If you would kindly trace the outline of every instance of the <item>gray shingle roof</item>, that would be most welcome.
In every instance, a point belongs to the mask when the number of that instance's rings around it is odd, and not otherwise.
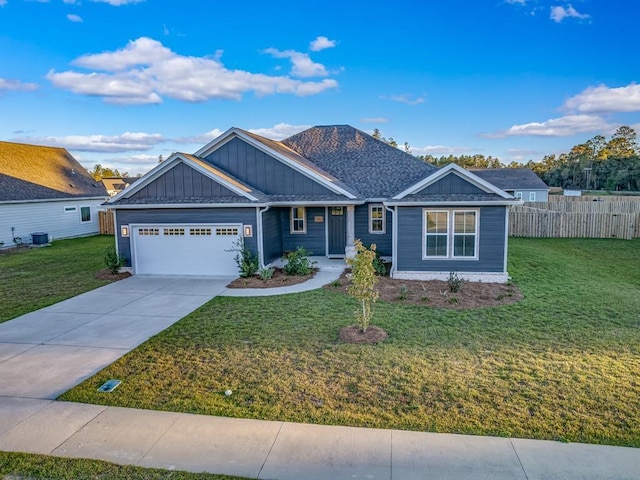
[[[435,171],[435,167],[411,155],[374,138],[368,134],[348,125],[316,126],[281,141],[281,143],[298,153],[358,192],[362,198],[388,198],[404,190]]]
[[[252,204],[256,203],[247,198],[238,196],[227,196],[223,197],[169,197],[144,197],[122,198],[113,204],[115,205],[158,205],[181,204]]]
[[[108,197],[107,193],[101,182],[96,182],[86,170],[63,148],[49,147],[0,141],[0,201],[26,201],[96,197]]]
[[[440,202],[444,203],[451,202],[476,202],[499,201],[504,201],[504,198],[496,194],[491,193],[457,194],[425,194],[419,193],[417,194],[409,195],[399,200],[402,202]]]
[[[469,170],[479,177],[503,190],[512,190],[516,189],[529,190],[545,190],[549,188],[533,171],[528,168],[495,168],[491,169],[478,169]]]

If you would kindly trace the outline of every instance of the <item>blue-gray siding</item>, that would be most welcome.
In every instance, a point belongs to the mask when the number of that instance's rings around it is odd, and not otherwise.
[[[179,163],[155,180],[131,196],[132,199],[143,198],[156,198],[171,199],[225,197],[240,197],[235,193],[190,167],[182,163]]]
[[[206,160],[230,173],[243,182],[269,195],[319,195],[334,194],[330,190],[278,160],[238,138],[234,138],[207,156]]]
[[[245,239],[245,245],[257,254],[256,213],[256,208],[218,208],[184,209],[177,208],[175,209],[118,210],[116,214],[116,231],[119,253],[126,258],[127,266],[131,266],[131,259],[130,238],[121,238],[121,225],[140,224],[173,224],[236,223],[241,223],[245,225],[252,225],[254,236]]]
[[[505,234],[505,223],[506,207],[502,206],[494,207],[481,207],[479,215],[479,237],[478,241],[479,255],[479,260],[422,260],[424,240],[423,234],[423,207],[398,207],[398,222],[397,271],[469,272],[504,272]],[[445,206],[439,206],[437,208],[448,208]]]
[[[360,205],[355,207],[354,222],[355,220],[355,238],[360,239],[365,246],[376,244],[376,249],[379,254],[385,256],[392,256],[392,214],[386,210],[386,229],[384,234],[373,234],[369,233],[369,205]]]
[[[532,201],[539,202],[548,202],[548,190],[537,190],[515,189],[504,190],[516,197],[516,192],[522,192],[522,200],[526,202]],[[536,195],[535,200],[530,200],[530,193],[535,191]]]
[[[470,183],[457,175],[453,173],[449,173],[431,185],[430,185],[416,193],[417,195],[424,194],[482,194],[487,192]]]
[[[264,251],[264,261],[266,265],[281,257],[283,252],[282,231],[282,225],[280,209],[270,209],[262,214],[263,223]]]
[[[306,248],[312,255],[321,256],[327,255],[325,247],[326,243],[325,225],[326,221],[325,211],[325,207],[306,207],[306,214],[307,230],[306,234],[294,234],[290,233],[290,208],[280,208],[282,231],[282,246],[284,251],[293,251],[299,246]],[[323,222],[315,222],[315,217],[322,217]]]

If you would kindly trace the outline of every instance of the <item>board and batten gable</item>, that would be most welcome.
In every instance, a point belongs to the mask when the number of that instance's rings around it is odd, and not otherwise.
[[[504,263],[506,243],[505,231],[507,210],[506,206],[462,207],[442,205],[435,207],[427,207],[431,210],[478,210],[478,259],[423,259],[425,239],[424,228],[424,206],[397,207],[397,228],[399,232],[397,242],[397,272],[441,272],[447,276],[451,272],[488,273],[506,273]]]
[[[4,242],[4,248],[14,245],[13,237],[20,237],[25,244],[30,242],[32,233],[43,232],[48,234],[50,240],[95,235],[99,233],[98,211],[106,198],[84,200],[79,198],[64,200],[51,200],[39,202],[4,203],[0,204],[0,242]],[[81,207],[90,207],[90,220],[83,223],[81,215]]]
[[[228,172],[241,181],[258,189],[268,195],[335,195],[331,190],[299,172],[272,156],[236,137],[225,143],[205,157],[206,161]]]
[[[224,207],[222,208],[182,208],[116,209],[116,230],[118,253],[125,258],[127,267],[131,267],[131,237],[122,237],[120,228],[124,225],[176,225],[183,224],[187,225],[214,224],[239,224],[252,226],[253,236],[244,238],[246,246],[257,255],[258,249],[256,231],[257,233],[256,209],[251,207],[243,208]]]
[[[453,194],[483,194],[487,192],[474,185],[454,173],[448,173],[448,174],[429,185],[419,191],[415,192],[415,195]]]
[[[224,186],[181,162],[180,162],[157,178],[128,197],[130,200],[153,199],[166,199],[205,198],[226,198],[241,197],[237,193],[233,192]]]
[[[385,233],[370,233],[369,226],[369,204],[355,206],[354,219],[354,237],[362,242],[367,247],[372,244],[376,244],[376,251],[383,256],[392,256],[392,213],[384,209],[385,213]],[[380,206],[380,203],[374,203],[374,205]]]

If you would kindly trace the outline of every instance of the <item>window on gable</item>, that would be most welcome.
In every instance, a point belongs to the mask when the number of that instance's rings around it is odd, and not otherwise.
[[[472,259],[477,258],[477,240],[478,212],[474,210],[470,211],[456,210],[428,210],[424,209],[424,229],[425,233],[424,258],[429,259],[463,258]]]
[[[302,234],[306,233],[306,211],[305,207],[291,207],[291,226],[290,231],[291,233]]]
[[[81,218],[81,222],[90,222],[91,220],[91,207],[87,206],[81,206],[80,209]]]
[[[384,205],[369,205],[369,233],[374,234],[380,234],[385,233],[385,229],[386,227],[385,222]]]
[[[536,192],[530,192],[529,197],[529,201],[532,201],[530,202],[536,201]]]

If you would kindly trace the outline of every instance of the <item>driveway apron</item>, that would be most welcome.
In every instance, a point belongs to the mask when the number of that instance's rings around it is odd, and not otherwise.
[[[160,332],[222,292],[232,277],[212,277],[134,276],[0,324],[0,397],[17,397],[37,399],[53,399],[102,369],[154,335]]]

